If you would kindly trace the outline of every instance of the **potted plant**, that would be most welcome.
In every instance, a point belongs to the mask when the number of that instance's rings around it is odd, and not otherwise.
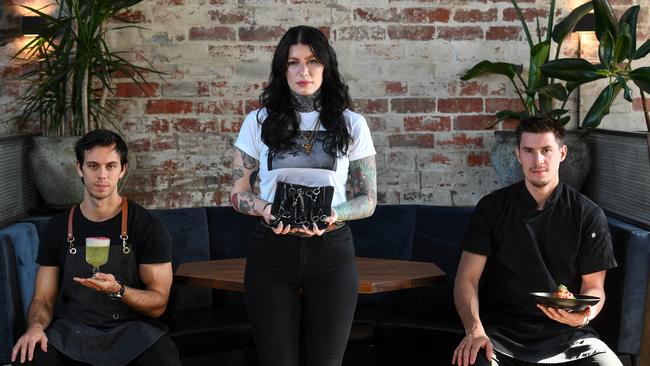
[[[589,139],[595,155],[594,171],[587,187],[587,194],[609,212],[623,216],[650,228],[650,196],[648,192],[650,188],[650,119],[645,93],[650,93],[650,67],[633,67],[632,63],[645,57],[650,53],[650,40],[646,40],[641,46],[637,48],[637,19],[641,6],[633,6],[626,10],[617,21],[611,6],[607,0],[592,0],[596,22],[595,34],[599,41],[598,54],[600,63],[594,64],[582,59],[572,58],[551,61],[542,66],[543,74],[571,83],[581,84],[603,79],[607,81],[606,85],[596,98],[582,121],[582,126],[595,129],[610,111],[610,107],[622,90],[625,101],[632,102],[635,89],[639,91],[643,107],[646,132],[633,132],[594,130]]]
[[[555,0],[550,1],[546,34],[543,38],[539,18],[536,23],[536,44],[516,0],[511,0],[524,31],[530,50],[530,56],[527,76],[524,78],[524,70],[522,65],[504,62],[481,61],[460,78],[465,81],[486,74],[503,75],[510,80],[521,101],[522,111],[503,110],[496,113],[497,120],[492,127],[502,120],[509,119],[521,120],[530,116],[549,114],[566,123],[571,119],[565,107],[571,93],[580,84],[572,82],[562,83],[556,82],[542,72],[542,66],[548,62],[550,58],[552,41],[556,43],[555,60],[559,58],[561,48],[565,39],[574,29],[579,20],[594,8],[591,2],[581,5],[554,27]],[[587,176],[590,164],[590,159],[585,133],[580,131],[567,134],[567,142],[570,152],[565,163],[560,166],[560,179],[579,189]],[[523,179],[521,168],[513,152],[515,145],[515,137],[513,131],[495,131],[496,143],[492,151],[492,162],[503,185],[507,185]]]
[[[45,23],[43,30],[16,53],[13,58],[17,62],[22,62],[23,73],[19,77],[26,85],[26,91],[16,100],[16,109],[19,114],[13,118],[21,128],[35,121],[39,123],[42,136],[35,138],[35,145],[30,157],[32,173],[36,186],[49,207],[66,207],[81,200],[82,188],[71,159],[74,140],[91,129],[104,127],[108,123],[114,124],[118,120],[117,107],[110,98],[114,89],[112,78],[118,72],[128,76],[141,88],[145,81],[143,73],[149,72],[158,73],[150,67],[143,67],[132,64],[123,57],[121,52],[110,50],[105,35],[114,30],[136,25],[125,23],[108,24],[109,20],[119,17],[119,13],[143,0],[56,0],[56,14],[50,15],[42,9],[21,6],[25,9],[41,17]]]

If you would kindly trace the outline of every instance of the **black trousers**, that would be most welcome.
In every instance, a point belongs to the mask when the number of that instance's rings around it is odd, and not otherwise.
[[[621,362],[613,351],[609,350],[606,352],[597,354],[593,356],[569,362],[557,364],[551,364],[558,366],[622,366]],[[504,355],[498,352],[494,352],[498,360],[492,360],[492,362],[487,361],[485,353],[482,349],[478,354],[474,366],[525,366],[536,365],[536,364],[520,361]]]
[[[262,366],[296,366],[301,364],[311,366],[333,366],[341,364],[350,331],[357,299],[358,279],[352,236],[348,225],[319,237],[306,238],[289,235],[276,235],[271,230],[260,225],[253,235],[249,248],[245,278],[247,304],[259,357]]]
[[[145,366],[149,365],[176,366],[180,365],[179,355],[176,347],[174,343],[168,335],[163,335],[153,344],[146,350],[132,361],[128,366]],[[70,358],[60,352],[49,343],[47,352],[42,351],[39,344],[35,348],[33,361],[21,365],[19,357],[13,364],[14,366],[19,365],[50,366],[58,365],[65,366],[84,366],[89,364],[77,361]],[[111,356],[107,354],[107,359]]]

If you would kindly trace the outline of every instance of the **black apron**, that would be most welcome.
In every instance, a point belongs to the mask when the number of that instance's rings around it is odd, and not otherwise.
[[[591,327],[586,327],[578,329],[549,319],[536,307],[533,298],[527,295],[529,292],[542,291],[553,292],[559,282],[554,278],[545,261],[545,254],[541,252],[541,243],[550,240],[559,240],[554,235],[554,228],[550,219],[552,207],[557,201],[559,193],[557,189],[555,195],[549,199],[543,210],[537,210],[535,202],[525,202],[533,197],[526,197],[525,192],[515,204],[512,219],[513,224],[506,235],[511,235],[517,245],[507,248],[519,265],[519,269],[512,269],[520,278],[523,292],[518,304],[511,309],[500,309],[490,312],[489,321],[485,329],[496,350],[512,358],[531,363],[546,363],[551,364],[568,362],[606,352],[608,348],[598,337]],[[574,281],[573,288],[577,288]]]
[[[63,308],[52,325],[47,330],[48,342],[63,354],[75,360],[100,366],[126,365],[148,348],[166,332],[162,323],[158,324],[155,320],[147,321],[147,318],[133,310],[119,299],[112,299],[106,294],[84,286],[73,281],[73,277],[92,277],[92,266],[85,261],[85,246],[75,247],[72,229],[74,206],[70,212],[68,226],[68,253],[63,269],[60,298]],[[134,254],[127,242],[128,237],[126,228],[127,216],[127,200],[123,197],[122,208],[122,245],[110,245],[108,262],[102,266],[101,272],[113,274],[120,283],[133,288],[143,288]]]

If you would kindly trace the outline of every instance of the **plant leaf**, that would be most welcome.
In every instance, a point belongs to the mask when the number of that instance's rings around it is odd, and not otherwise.
[[[567,91],[563,85],[559,83],[555,83],[543,86],[535,90],[539,94],[544,96],[551,97],[560,101],[565,101],[568,95]]]
[[[609,70],[611,67],[612,61],[612,57],[614,46],[614,41],[610,32],[606,30],[600,41],[598,51],[599,58],[602,64]]]
[[[511,0],[512,5],[515,9],[521,24],[522,24],[522,28],[523,28],[530,48],[532,49],[534,46],[531,35],[524,16],[521,10],[516,1],[517,0]]]
[[[571,117],[569,116],[565,116],[561,118],[560,117],[559,122],[563,125],[565,125],[570,121]]]
[[[477,64],[464,75],[461,78],[461,80],[466,81],[474,78],[481,75],[486,74],[497,74],[504,75],[509,78],[513,79],[515,75],[521,73],[523,69],[522,65],[517,65],[509,63],[499,62],[494,63],[490,61],[485,60]]]
[[[640,10],[640,6],[638,4],[627,9],[625,13],[621,17],[619,20],[619,29],[622,29],[624,24],[627,24],[628,26],[630,37],[630,45],[626,58],[632,60],[636,49],[636,36],[638,15]]]
[[[618,23],[615,16],[614,12],[608,0],[592,0],[593,4],[595,16],[596,24],[596,34],[597,38],[601,43],[605,32],[609,32],[612,38],[616,38],[618,34]]]
[[[642,46],[635,52],[632,58],[634,60],[640,59],[644,57],[649,53],[650,53],[650,40],[646,40]]]
[[[598,69],[586,60],[578,58],[566,58],[568,59],[551,60],[540,67],[546,76],[562,80],[584,83],[603,78],[606,76],[598,73]]]
[[[641,67],[630,71],[629,76],[640,89],[646,93],[650,93],[650,67]]]
[[[617,82],[609,84],[598,96],[584,118],[582,125],[583,127],[594,128],[598,126],[601,122],[603,117],[609,113],[610,107],[616,96],[621,89],[621,87]]]
[[[559,23],[555,27],[553,31],[552,36],[553,40],[558,44],[558,48],[562,44],[567,35],[573,32],[576,25],[580,20],[583,17],[593,9],[593,3],[590,1],[576,8],[566,17]]]
[[[624,22],[620,29],[619,35],[616,39],[614,46],[612,61],[617,64],[621,62],[627,58],[630,54],[631,46],[630,25]]]
[[[499,111],[494,114],[497,118],[497,123],[503,120],[510,119],[522,120],[529,117],[528,113],[525,111],[517,112],[509,110],[502,110],[504,111]]]
[[[550,41],[545,41],[538,44],[533,47],[530,52],[530,59],[528,81],[528,87],[529,91],[535,90],[543,86],[547,83],[540,67],[547,61],[550,50]]]
[[[628,101],[632,103],[633,101],[633,93],[631,88],[627,85],[627,81],[623,76],[619,75],[616,78],[616,82],[623,88],[624,92],[624,98]]]

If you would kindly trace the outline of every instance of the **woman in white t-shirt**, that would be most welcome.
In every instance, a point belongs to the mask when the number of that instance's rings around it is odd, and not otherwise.
[[[376,203],[376,178],[375,151],[367,123],[362,116],[349,110],[351,103],[348,89],[339,73],[336,55],[326,38],[318,29],[306,26],[290,28],[279,42],[274,54],[269,82],[260,97],[261,109],[251,112],[245,119],[235,144],[236,150],[232,167],[234,183],[231,192],[231,203],[238,212],[263,218],[250,240],[245,281],[248,308],[261,365],[299,366],[301,358],[306,365],[341,365],[350,330],[357,299],[358,280],[351,232],[345,221],[372,216]],[[296,227],[286,225],[271,213],[276,187],[288,184],[322,188],[333,187],[330,215]],[[345,198],[348,175],[350,176],[351,199]],[[254,187],[259,176],[260,194],[255,194]],[[302,341],[304,354],[300,355]]]

